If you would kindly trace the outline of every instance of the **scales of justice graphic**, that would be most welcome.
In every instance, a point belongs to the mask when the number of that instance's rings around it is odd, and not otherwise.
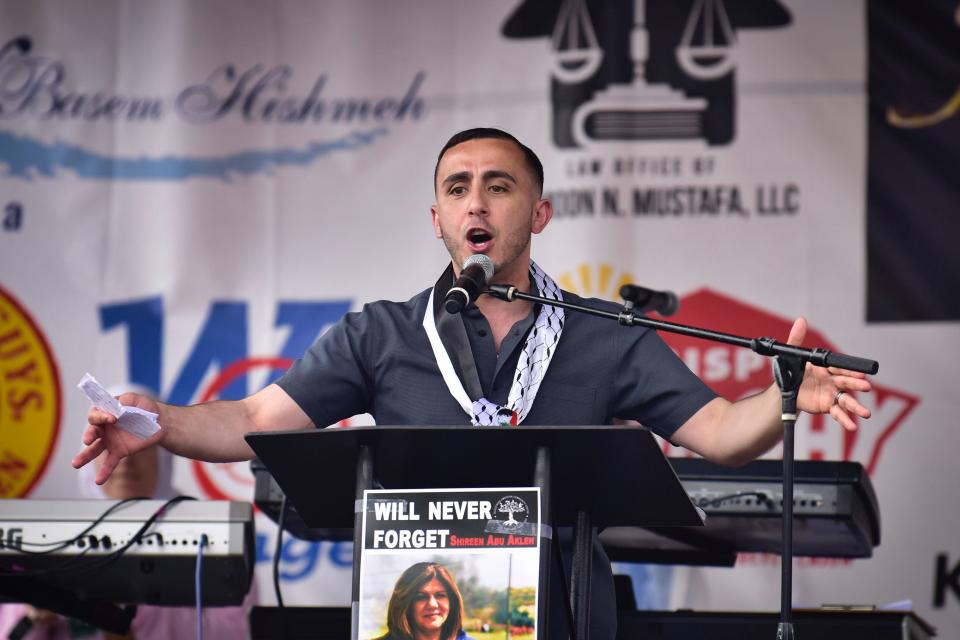
[[[634,0],[634,22],[630,36],[630,53],[634,73],[632,82],[611,84],[578,107],[572,116],[572,136],[579,146],[589,146],[601,142],[657,139],[700,138],[704,136],[703,115],[708,106],[706,98],[691,97],[665,84],[652,84],[646,80],[646,66],[649,55],[649,41],[644,0]],[[695,0],[682,36],[674,51],[678,64],[688,76],[703,81],[716,80],[731,72],[736,65],[736,37],[722,0]],[[552,35],[554,56],[553,74],[559,82],[569,84],[583,82],[597,72],[605,54],[598,42],[586,0],[563,0]]]

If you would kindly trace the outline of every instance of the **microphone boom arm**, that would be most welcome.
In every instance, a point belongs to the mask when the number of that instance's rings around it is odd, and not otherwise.
[[[835,352],[821,348],[808,349],[782,343],[766,337],[750,338],[654,319],[634,313],[630,302],[621,313],[616,313],[563,301],[554,300],[521,292],[513,285],[491,285],[483,292],[499,299],[511,302],[518,299],[525,300],[585,313],[613,320],[624,326],[641,326],[653,329],[746,348],[764,356],[776,356],[780,355],[799,358],[816,366],[825,367],[837,367],[869,374],[876,374],[880,364],[876,361]]]

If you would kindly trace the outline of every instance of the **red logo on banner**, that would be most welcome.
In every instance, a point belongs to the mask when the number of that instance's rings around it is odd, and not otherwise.
[[[247,462],[233,463],[211,463],[193,460],[191,466],[199,487],[207,499],[252,501],[254,481]],[[198,401],[202,403],[216,399],[221,391],[225,388],[236,378],[254,369],[260,368],[279,369],[285,370],[292,365],[293,360],[288,358],[266,357],[256,358],[252,357],[233,362],[223,370],[210,384],[202,394]],[[338,423],[342,426],[347,426],[349,421],[345,420]]]
[[[205,497],[216,500],[233,500],[252,501],[252,497],[254,481],[248,463],[208,463],[194,460],[190,463],[198,484]],[[288,369],[293,360],[286,358],[248,358],[234,362],[223,370],[211,383],[199,398],[199,402],[206,402],[217,398],[220,392],[236,378],[255,368],[266,367],[273,369]]]
[[[849,433],[828,416],[803,414],[797,424],[796,454],[798,459],[856,460],[863,464],[871,475],[876,469],[885,445],[920,401],[916,396],[874,382],[873,392],[865,394],[857,394],[858,400],[870,409],[873,415],[868,421],[857,420],[859,429]],[[771,361],[747,349],[662,332],[662,337],[696,374],[720,395],[730,400],[736,400],[767,388],[772,382]],[[707,289],[701,289],[682,298],[680,311],[669,319],[677,323],[700,326],[721,332],[753,337],[770,337],[785,342],[794,319],[775,315],[769,312]],[[840,352],[844,350],[832,343],[820,332],[811,328],[806,336],[804,347],[821,347]]]

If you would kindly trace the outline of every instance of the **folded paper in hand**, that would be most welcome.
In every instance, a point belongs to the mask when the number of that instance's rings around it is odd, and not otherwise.
[[[138,438],[145,439],[151,436],[161,429],[157,421],[158,414],[132,406],[121,405],[90,373],[86,373],[78,384],[78,388],[85,394],[95,407],[117,418],[117,426]]]

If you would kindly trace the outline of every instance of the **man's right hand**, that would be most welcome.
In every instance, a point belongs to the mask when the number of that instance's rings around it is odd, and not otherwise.
[[[88,414],[88,425],[83,434],[82,441],[85,446],[72,460],[72,467],[79,468],[92,461],[106,451],[106,457],[95,478],[97,484],[102,485],[114,470],[122,458],[160,442],[164,435],[163,429],[146,439],[141,439],[116,426],[117,418],[96,408],[91,408]],[[134,406],[144,410],[160,414],[161,408],[157,402],[145,396],[132,393],[126,393],[118,396],[119,403],[126,406]]]

